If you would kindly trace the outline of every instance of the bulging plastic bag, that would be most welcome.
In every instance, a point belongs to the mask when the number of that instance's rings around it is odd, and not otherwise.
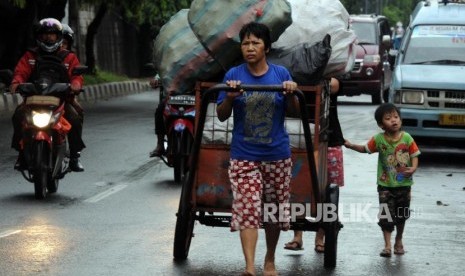
[[[356,36],[354,32],[349,29],[349,14],[342,4],[337,0],[289,0],[292,10],[292,23],[272,46],[274,49],[289,49],[301,44],[306,43],[312,45],[321,40],[328,34],[331,36],[331,42],[332,52],[324,73],[323,77],[329,77],[341,75],[350,72],[355,62],[355,46]]]
[[[331,39],[330,35],[326,35],[323,40],[311,45],[307,43],[299,44],[289,49],[273,49],[268,55],[268,60],[273,63],[281,65],[287,68],[290,72],[294,81],[301,85],[314,85],[320,82],[323,77],[325,70],[331,55]]]

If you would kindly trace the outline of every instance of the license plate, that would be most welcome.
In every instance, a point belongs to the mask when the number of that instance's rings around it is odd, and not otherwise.
[[[465,126],[465,114],[440,114],[439,120],[439,124],[441,125],[454,126]]]
[[[195,105],[195,96],[193,95],[175,95],[169,97],[168,102],[169,104],[178,105]]]

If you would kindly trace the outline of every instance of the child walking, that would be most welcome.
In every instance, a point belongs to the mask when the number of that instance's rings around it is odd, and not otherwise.
[[[390,103],[386,103],[379,106],[375,112],[375,119],[379,127],[384,131],[373,136],[366,145],[359,145],[353,144],[346,140],[344,146],[361,153],[379,153],[377,176],[377,180],[380,208],[379,219],[378,223],[383,232],[385,246],[379,256],[386,257],[391,257],[391,235],[396,227],[396,234],[394,246],[394,254],[403,255],[405,251],[403,246],[402,237],[406,221],[409,217],[410,211],[411,187],[413,183],[412,177],[418,166],[418,158],[420,151],[412,136],[406,132],[401,130],[402,124],[400,111],[396,106]]]

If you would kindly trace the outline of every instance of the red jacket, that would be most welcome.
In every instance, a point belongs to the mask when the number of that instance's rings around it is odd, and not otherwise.
[[[28,81],[34,69],[38,53],[28,50],[21,58],[16,66],[13,77],[12,84],[18,84],[23,83]],[[67,69],[67,70],[71,85],[75,84],[82,88],[84,78],[80,75],[73,75],[72,72],[75,67],[81,65],[77,57],[73,52],[69,52],[64,59],[63,63]]]

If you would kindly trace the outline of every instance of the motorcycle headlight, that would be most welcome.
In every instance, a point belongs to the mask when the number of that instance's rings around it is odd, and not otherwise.
[[[52,113],[51,111],[47,112],[42,112],[32,111],[32,116],[33,124],[38,127],[41,128],[45,127],[45,126],[49,125],[51,117],[52,117]]]

